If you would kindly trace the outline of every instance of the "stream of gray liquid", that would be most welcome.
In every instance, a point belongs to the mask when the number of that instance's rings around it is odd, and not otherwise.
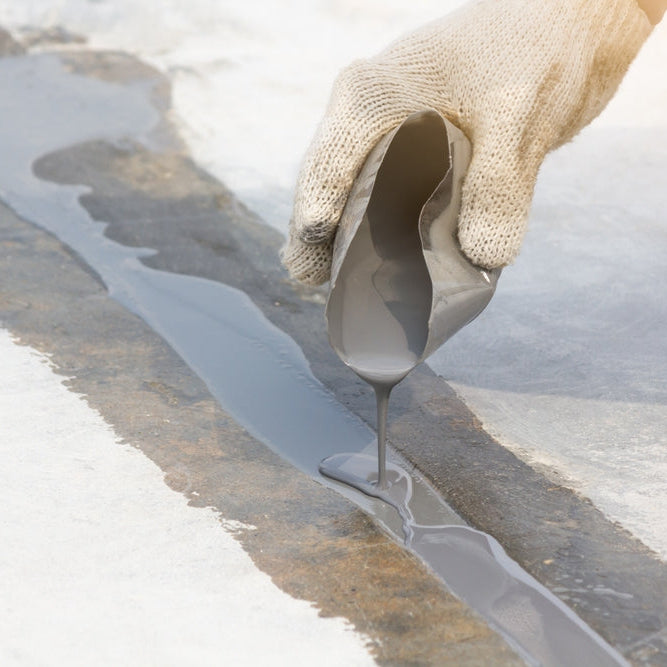
[[[374,461],[375,436],[361,420],[347,410],[315,379],[303,354],[291,338],[271,324],[244,293],[213,281],[149,269],[139,260],[153,251],[120,246],[104,236],[105,224],[93,221],[78,201],[88,188],[47,183],[34,176],[32,165],[44,154],[91,139],[117,141],[129,138],[149,144],[158,116],[151,102],[151,85],[145,82],[121,85],[80,76],[67,70],[56,55],[0,58],[0,88],[4,91],[0,129],[0,197],[21,216],[56,236],[98,273],[114,297],[161,334],[204,381],[221,405],[247,430],[301,470],[332,487],[375,517],[384,528],[402,540],[404,523],[411,528],[410,546],[455,593],[473,607],[532,665],[625,665],[623,658],[588,627],[570,609],[511,560],[492,537],[465,526],[427,482],[394,453],[387,465],[386,503],[317,474],[319,461],[344,447],[357,457],[348,462],[354,475]]]

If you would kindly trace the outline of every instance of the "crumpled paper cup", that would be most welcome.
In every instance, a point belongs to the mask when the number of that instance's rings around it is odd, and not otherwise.
[[[484,270],[472,264],[461,251],[457,238],[457,222],[461,201],[462,184],[471,156],[471,145],[461,131],[435,111],[428,110],[411,115],[397,128],[382,138],[370,153],[351,190],[335,238],[329,296],[326,307],[326,315],[331,345],[346,364],[368,382],[393,385],[482,311],[494,294],[500,270]]]

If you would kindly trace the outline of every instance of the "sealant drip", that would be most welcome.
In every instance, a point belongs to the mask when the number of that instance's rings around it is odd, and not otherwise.
[[[388,405],[389,397],[391,392],[392,386],[380,384],[375,384],[374,387],[376,397],[377,409],[377,425],[378,439],[377,443],[378,455],[378,470],[377,487],[381,490],[387,489],[386,454],[386,432]]]

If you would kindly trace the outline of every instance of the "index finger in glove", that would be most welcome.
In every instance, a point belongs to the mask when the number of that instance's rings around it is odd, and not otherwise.
[[[310,244],[325,244],[332,238],[354,180],[367,155],[378,140],[414,110],[413,105],[401,104],[387,87],[386,78],[382,65],[368,61],[357,61],[343,70],[336,80],[326,113],[304,158],[297,182],[293,217],[291,221],[292,230],[301,241]]]

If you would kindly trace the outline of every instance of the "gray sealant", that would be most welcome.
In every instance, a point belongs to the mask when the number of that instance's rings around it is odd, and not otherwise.
[[[93,221],[78,200],[87,188],[59,185],[39,180],[31,167],[43,154],[90,139],[122,140],[129,137],[145,144],[159,118],[151,103],[151,83],[120,85],[80,76],[68,71],[56,56],[46,55],[0,59],[0,85],[4,93],[0,134],[0,195],[18,214],[58,237],[102,277],[112,295],[161,334],[203,379],[222,406],[250,432],[302,470],[317,478],[318,461],[345,445],[367,457],[337,462],[338,467],[360,477],[359,467],[373,460],[374,435],[315,379],[301,350],[289,337],[270,323],[244,293],[213,281],[152,270],[139,261],[151,250],[124,247],[104,237],[104,224]],[[333,481],[326,482],[372,515],[391,533],[403,538],[403,524],[412,529],[411,546],[456,595],[472,604],[530,664],[557,665],[618,665],[627,663],[557,598],[511,561],[493,538],[465,526],[424,479],[394,454],[387,465],[388,490],[384,497],[401,511],[401,520],[388,504]]]
[[[386,466],[386,423],[389,397],[392,390],[418,363],[427,343],[433,294],[431,278],[423,255],[419,227],[419,218],[424,204],[447,174],[449,149],[446,134],[425,132],[419,122],[405,125],[395,136],[376,175],[372,193],[360,224],[345,255],[327,304],[327,324],[332,345],[346,365],[374,388],[377,405],[377,488],[384,490],[388,484]],[[347,473],[342,475],[329,459],[320,464],[320,471],[327,476],[344,481],[368,493],[367,479],[351,479]]]
[[[511,641],[528,662],[538,664],[579,664],[596,665],[613,664],[621,656],[612,656],[604,647],[591,645],[587,633],[572,625],[574,613],[557,614],[530,577],[513,563],[494,539],[466,526],[420,524],[422,509],[412,498],[410,476],[399,466],[386,463],[387,410],[391,391],[420,361],[428,344],[433,298],[433,283],[424,257],[419,216],[434,192],[448,182],[449,148],[442,133],[428,131],[428,125],[408,121],[393,137],[377,171],[368,203],[351,241],[336,246],[334,252],[346,252],[332,283],[326,310],[330,343],[343,362],[374,389],[377,405],[377,457],[351,452],[334,455],[320,462],[320,473],[394,506],[401,518],[404,543],[428,562],[462,598],[469,602]],[[466,296],[464,283],[456,291],[461,299]],[[466,308],[444,312],[454,318]]]

